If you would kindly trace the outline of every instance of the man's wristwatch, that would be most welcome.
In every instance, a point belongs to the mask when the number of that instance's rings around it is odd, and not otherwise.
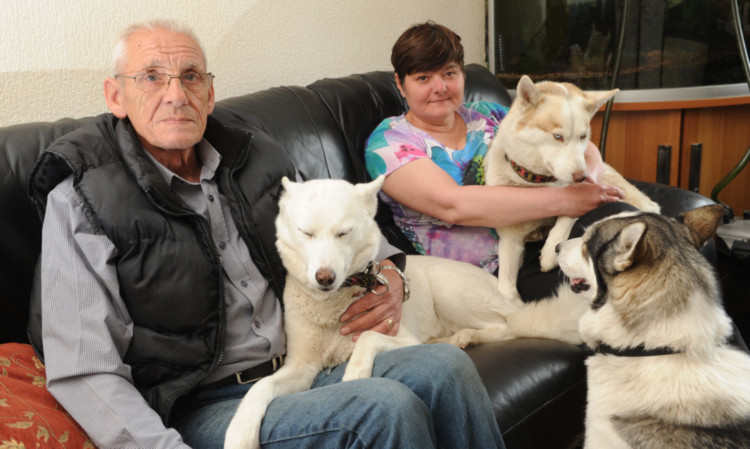
[[[391,270],[396,272],[400,276],[402,280],[403,290],[403,302],[405,302],[409,299],[410,295],[409,283],[408,279],[404,273],[397,266],[388,264],[389,265],[381,265],[379,270]]]

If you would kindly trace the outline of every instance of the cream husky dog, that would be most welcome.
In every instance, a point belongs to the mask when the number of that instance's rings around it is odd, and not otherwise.
[[[375,355],[385,350],[432,341],[446,341],[461,346],[524,336],[554,338],[575,343],[581,342],[576,323],[587,305],[569,289],[563,289],[558,297],[526,305],[505,301],[497,293],[495,277],[482,269],[467,263],[425,256],[408,256],[405,273],[410,282],[411,298],[403,304],[399,331],[395,338],[374,332],[364,332],[355,344],[350,337],[340,335],[339,317],[352,302],[354,293],[363,289],[346,281],[363,273],[376,274],[377,270],[369,269],[379,249],[381,235],[374,218],[377,206],[377,194],[384,180],[382,176],[370,183],[354,185],[342,180],[314,180],[299,184],[283,178],[284,192],[279,202],[280,211],[276,221],[278,249],[287,272],[284,294],[287,353],[285,364],[275,373],[258,381],[243,399],[227,431],[224,448],[258,448],[261,423],[268,404],[277,396],[307,390],[321,369],[349,360],[343,380],[370,377]]]
[[[507,115],[502,121],[488,151],[485,162],[486,185],[543,186],[558,186],[585,181],[588,175],[584,153],[590,138],[590,120],[599,108],[620,90],[584,92],[572,84],[548,82],[533,83],[529,77],[524,75],[517,85],[517,96]],[[568,216],[529,222],[496,230],[500,236],[498,251],[500,262],[498,283],[501,294],[507,298],[520,298],[516,286],[516,281],[523,255],[525,241],[542,240],[545,231],[551,227],[540,257],[542,271],[549,271],[557,266],[555,246],[567,238],[575,220]],[[625,201],[644,211],[659,212],[659,206],[627,181],[607,164],[601,182],[621,188],[626,194]]]
[[[653,214],[626,213],[599,221],[586,230],[583,237],[560,243],[559,260],[561,269],[572,279],[571,285],[579,291],[587,289],[592,304],[580,320],[580,331],[587,345],[596,351],[587,359],[588,377],[585,447],[591,449],[662,448],[750,448],[750,355],[725,344],[732,331],[731,322],[722,306],[716,277],[710,265],[697,249],[713,234],[723,212],[722,207],[715,204],[688,212],[677,220]]]

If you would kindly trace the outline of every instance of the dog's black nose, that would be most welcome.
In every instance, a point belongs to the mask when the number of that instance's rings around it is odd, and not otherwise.
[[[336,277],[335,273],[329,268],[320,268],[316,273],[315,277],[318,284],[323,287],[328,287],[332,285],[335,281]]]
[[[555,253],[558,254],[559,254],[559,253],[561,249],[561,243],[557,243],[559,244],[556,244],[555,249]]]

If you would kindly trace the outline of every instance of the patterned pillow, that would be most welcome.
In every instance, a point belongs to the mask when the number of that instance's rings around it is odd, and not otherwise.
[[[74,448],[93,449],[94,445],[80,427],[46,389],[45,370],[44,365],[36,356],[30,345],[14,343],[0,344],[0,449],[62,448],[69,449]]]

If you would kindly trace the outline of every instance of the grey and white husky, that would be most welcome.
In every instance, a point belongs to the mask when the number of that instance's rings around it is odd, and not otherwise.
[[[582,237],[560,243],[558,258],[561,269],[570,277],[573,288],[590,296],[590,307],[578,322],[583,341],[596,352],[588,360],[588,400],[586,419],[585,447],[607,449],[630,448],[750,448],[750,355],[728,345],[727,338],[732,334],[732,324],[722,305],[716,276],[710,265],[697,249],[713,234],[722,214],[722,207],[714,204],[688,212],[675,219],[647,213],[625,213],[594,223]]]

